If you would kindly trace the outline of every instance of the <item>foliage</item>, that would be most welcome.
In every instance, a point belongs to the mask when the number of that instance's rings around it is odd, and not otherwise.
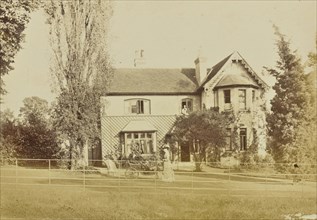
[[[49,119],[49,109],[47,101],[44,100],[37,97],[31,97],[23,99],[24,106],[20,110],[20,118],[14,118],[12,112],[8,111],[1,112],[1,156],[5,158],[15,158],[13,157],[42,159],[45,158],[54,158],[59,149],[56,142],[56,137],[51,127]]]
[[[315,124],[316,118],[316,111],[314,108],[311,88],[307,82],[307,77],[304,73],[304,70],[300,60],[296,54],[296,51],[291,51],[289,41],[286,40],[285,36],[280,33],[279,29],[275,26],[275,33],[278,38],[277,43],[279,59],[275,69],[267,69],[269,73],[276,77],[276,83],[273,87],[276,93],[275,97],[271,101],[271,113],[267,116],[268,130],[271,140],[271,152],[276,162],[282,162],[287,163],[300,162],[313,163],[316,159],[316,153],[315,144],[316,140],[315,136],[316,128]]]
[[[264,169],[268,167],[272,167],[274,164],[274,160],[271,154],[267,154],[263,157],[261,157],[257,154],[256,149],[257,149],[256,145],[252,144],[247,151],[241,152],[240,153],[238,156],[240,163],[240,168],[251,170],[257,170]]]
[[[220,113],[216,111],[212,110],[204,110],[200,111],[193,112],[187,116],[181,116],[177,118],[174,127],[173,133],[174,139],[179,141],[180,143],[185,142],[189,143],[193,143],[194,160],[196,164],[196,170],[199,171],[201,170],[201,163],[204,158],[206,154],[206,150],[212,149],[212,153],[220,160],[220,153],[224,147],[226,143],[226,129],[235,118],[229,113],[225,112]]]
[[[21,48],[21,44],[24,40],[24,32],[26,25],[30,19],[30,14],[33,10],[37,8],[39,1],[37,0],[1,0],[0,9],[0,32],[1,30],[0,39],[0,95],[4,95],[6,92],[4,88],[3,76],[7,74],[11,70],[13,70],[14,59],[17,53]]]
[[[0,153],[0,157],[5,160],[15,159],[16,157],[16,147],[14,143],[15,138],[17,134],[16,120],[13,115],[13,114],[10,110],[6,109],[6,110],[0,112],[1,117],[0,118],[0,131],[1,129],[0,138],[0,146],[1,144]]]
[[[110,62],[107,53],[107,45],[106,36],[108,31],[107,26],[111,11],[110,3],[107,1],[83,1],[73,0],[69,1],[57,0],[46,1],[45,9],[48,16],[48,22],[50,26],[50,39],[51,45],[54,55],[51,70],[56,80],[56,88],[59,94],[57,98],[53,113],[54,127],[61,141],[69,141],[70,159],[71,159],[86,166],[88,162],[88,145],[92,146],[100,144],[100,96],[104,94],[105,90],[109,84],[109,80],[111,75]]]
[[[317,33],[316,35],[316,46],[314,50],[314,52],[310,52],[308,55],[308,66],[313,67],[315,67],[315,71],[316,71],[317,61],[317,51],[316,53],[317,47]]]
[[[19,133],[17,142],[18,146],[17,148],[17,152],[20,157],[29,158],[44,159],[54,158],[59,149],[56,140],[56,136],[51,126],[51,123],[49,119],[50,110],[47,101],[38,97],[28,97],[23,100],[24,106],[20,108],[20,115],[21,119],[18,130]]]

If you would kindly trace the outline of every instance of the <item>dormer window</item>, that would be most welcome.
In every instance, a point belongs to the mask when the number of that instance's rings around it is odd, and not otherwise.
[[[144,99],[127,99],[129,100],[125,100],[125,113],[128,114],[150,114],[150,100]]]

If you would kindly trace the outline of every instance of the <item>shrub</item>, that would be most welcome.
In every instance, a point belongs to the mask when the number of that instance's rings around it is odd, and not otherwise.
[[[0,157],[1,159],[0,164],[3,165],[9,164],[13,164],[16,159],[16,152],[15,150],[16,146],[14,144],[7,140],[3,139],[1,139],[0,144],[1,145],[0,152]]]

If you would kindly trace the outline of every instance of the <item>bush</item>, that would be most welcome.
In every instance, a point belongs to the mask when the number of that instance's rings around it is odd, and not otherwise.
[[[275,163],[273,158],[272,155],[267,153],[264,157],[259,156],[257,152],[258,151],[254,151],[250,150],[250,151],[241,152],[238,157],[239,157],[240,161],[240,165],[242,168],[254,170],[259,170],[265,168],[272,167]]]
[[[14,144],[7,140],[3,139],[1,139],[0,144],[1,145],[0,152],[0,156],[1,160],[0,164],[3,165],[12,164],[16,159],[16,150],[15,152],[16,146]]]

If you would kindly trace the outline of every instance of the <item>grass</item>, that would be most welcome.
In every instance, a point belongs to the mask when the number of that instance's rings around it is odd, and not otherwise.
[[[51,218],[55,219],[60,218],[105,219],[281,219],[282,216],[287,214],[304,213],[309,214],[316,213],[316,198],[311,198],[281,197],[277,198],[271,197],[249,197],[221,196],[190,194],[169,193],[149,194],[141,192],[137,193],[116,193],[109,191],[102,193],[98,193],[88,190],[84,191],[62,187],[63,188],[56,188],[28,186],[19,186],[18,190],[2,189],[1,198],[1,218]]]
[[[300,213],[305,214],[317,214],[316,199],[316,183],[309,183],[302,185],[293,185],[282,182],[272,182],[266,183],[255,181],[251,178],[234,179],[229,181],[222,179],[223,176],[198,174],[192,175],[184,173],[176,173],[176,183],[167,183],[149,178],[139,179],[122,179],[94,174],[86,175],[86,188],[83,188],[82,173],[78,172],[72,173],[55,171],[50,173],[52,185],[48,185],[48,173],[44,170],[33,170],[20,168],[17,174],[22,179],[18,179],[18,185],[15,184],[15,178],[8,180],[5,176],[16,175],[14,170],[1,170],[1,183],[14,183],[1,185],[1,219],[10,218],[19,218],[30,219],[34,218],[57,219],[75,218],[86,219],[253,219],[282,219],[284,215]],[[20,184],[38,184],[36,185],[19,185]],[[37,179],[34,177],[42,177]],[[194,180],[193,184],[190,180]]]

